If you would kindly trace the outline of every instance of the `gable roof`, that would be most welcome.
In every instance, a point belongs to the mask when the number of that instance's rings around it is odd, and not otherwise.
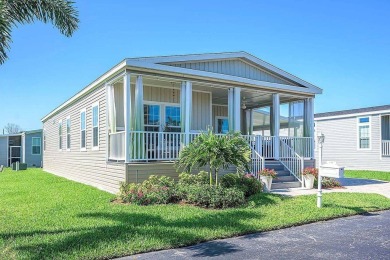
[[[313,91],[313,93],[320,94],[322,93],[322,89],[287,72],[254,56],[246,52],[241,51],[239,52],[208,53],[202,54],[194,54],[182,55],[164,56],[148,57],[130,58],[125,60],[132,61],[138,61],[151,63],[156,64],[168,65],[174,66],[179,63],[200,62],[220,61],[225,60],[240,60],[248,63],[260,69],[272,74],[275,74],[288,81],[294,82],[296,85],[300,85],[309,89]]]
[[[354,114],[360,114],[364,115],[365,114],[369,114],[375,112],[379,112],[386,111],[390,112],[390,105],[381,105],[383,106],[378,106],[362,108],[345,110],[336,111],[330,112],[318,113],[314,115],[315,118],[336,117],[346,116]]]
[[[271,90],[280,90],[295,93],[303,93],[313,95],[322,93],[322,89],[311,84],[268,63],[256,57],[245,52],[228,52],[224,53],[216,53],[196,54],[150,57],[128,58],[122,61],[88,85],[72,97],[43,117],[42,121],[46,120],[51,116],[79,99],[97,87],[108,83],[122,75],[127,69],[136,73],[144,73],[163,74],[168,76],[185,77],[191,80],[198,79],[224,83],[232,85],[237,84],[247,87],[255,88],[259,87]],[[180,67],[173,65],[179,63],[216,61],[219,60],[237,60],[244,61],[269,73],[276,75],[293,84],[289,84],[249,78],[234,75]]]

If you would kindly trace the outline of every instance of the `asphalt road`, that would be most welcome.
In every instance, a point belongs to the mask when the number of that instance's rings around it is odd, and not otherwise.
[[[390,211],[378,212],[321,222],[269,232],[264,232],[233,238],[212,241],[192,246],[176,249],[153,252],[131,256],[121,259],[198,259],[202,258],[223,259],[343,259],[390,259]]]

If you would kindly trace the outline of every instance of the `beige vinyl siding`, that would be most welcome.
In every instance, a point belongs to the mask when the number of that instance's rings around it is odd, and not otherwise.
[[[51,117],[44,122],[44,127],[46,135],[46,149],[43,154],[43,162],[44,170],[57,175],[86,184],[94,186],[100,189],[115,193],[118,192],[119,182],[125,180],[125,163],[111,163],[106,161],[107,134],[106,129],[106,96],[105,87],[101,86],[75,103]],[[71,147],[69,152],[65,149],[58,151],[58,123],[60,119],[65,123],[66,116],[70,116],[71,124]],[[99,101],[99,150],[92,150],[92,103]],[[86,108],[86,151],[80,151],[80,111]],[[66,132],[63,130],[63,147],[66,147]]]
[[[212,123],[211,118],[211,100],[210,93],[202,92],[195,92],[195,90],[192,94],[192,124],[191,129],[194,130],[207,130],[207,129],[211,124]]]
[[[145,85],[144,88],[144,100],[147,101],[151,101],[169,103],[180,103],[180,91],[179,89],[171,88],[173,89],[167,88],[155,87]]]
[[[356,116],[344,118],[324,120],[315,120],[317,133],[322,132],[325,136],[325,140],[323,148],[323,162],[330,161],[335,161],[338,165],[343,166],[347,169],[390,171],[390,157],[381,157],[381,142],[380,119],[380,115],[371,115],[371,132],[370,149],[358,149],[358,130],[357,123],[358,121]],[[318,149],[316,149],[316,157],[318,162]]]
[[[277,76],[250,64],[237,59],[232,60],[226,60],[194,62],[173,63],[167,64],[172,66],[204,71],[217,73],[236,76],[251,79],[283,84],[294,85],[294,84]]]
[[[4,165],[5,167],[9,164],[7,162],[8,158],[7,154],[8,146],[8,138],[5,136],[1,137],[0,138],[0,165]]]

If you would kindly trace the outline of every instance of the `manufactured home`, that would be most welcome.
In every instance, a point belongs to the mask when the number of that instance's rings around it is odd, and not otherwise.
[[[33,131],[27,131],[15,134],[0,135],[0,165],[7,167],[11,166],[12,163],[17,162],[26,163],[28,167],[42,167],[42,130],[35,130]]]
[[[251,170],[256,173],[270,162],[282,164],[289,172],[293,180],[300,185],[302,181],[301,171],[303,167],[314,163],[314,119],[313,106],[315,95],[320,94],[321,89],[266,62],[245,52],[134,58],[125,59],[83,89],[43,118],[43,166],[46,171],[111,192],[116,192],[120,181],[137,182],[144,180],[151,174],[165,174],[173,177],[177,176],[173,163],[177,158],[181,149],[203,131],[212,128],[217,134],[225,134],[230,131],[239,131],[251,147],[252,155]]]
[[[323,161],[335,161],[338,165],[346,167],[348,169],[367,170],[390,171],[390,105],[379,106],[339,111],[315,114],[315,130],[317,134],[322,133],[325,137],[325,141],[323,145]],[[318,150],[316,147],[316,153],[318,157]]]

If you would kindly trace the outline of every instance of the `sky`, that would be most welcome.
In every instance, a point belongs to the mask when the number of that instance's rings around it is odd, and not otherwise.
[[[43,127],[40,119],[126,57],[237,51],[246,51],[323,89],[323,93],[315,98],[315,112],[322,112],[390,104],[390,0],[357,1],[335,0],[244,1],[199,1],[130,1],[118,0],[114,1],[76,0],[80,21],[79,28],[71,39],[62,35],[50,24],[37,23],[19,26],[12,31],[12,42],[8,60],[0,68],[0,130],[8,123],[19,124],[25,131]]]

